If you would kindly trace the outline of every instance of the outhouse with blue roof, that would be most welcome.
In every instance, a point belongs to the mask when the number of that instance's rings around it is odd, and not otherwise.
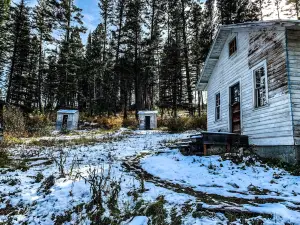
[[[78,110],[77,110],[62,109],[57,112],[57,116],[56,129],[59,130],[75,130],[78,128],[79,112]]]

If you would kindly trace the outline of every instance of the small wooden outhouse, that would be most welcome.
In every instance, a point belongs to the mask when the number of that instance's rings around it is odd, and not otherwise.
[[[138,113],[139,117],[139,126],[140,130],[149,130],[156,129],[157,127],[157,116],[158,112],[156,111],[141,111]]]
[[[61,129],[68,130],[75,130],[78,128],[79,112],[78,110],[74,110],[62,109],[57,112],[57,116],[56,129],[59,130],[63,130]]]

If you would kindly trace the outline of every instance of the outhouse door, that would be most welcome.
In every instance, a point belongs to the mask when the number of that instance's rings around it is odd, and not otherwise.
[[[145,128],[146,130],[150,130],[151,128],[150,124],[151,118],[150,116],[146,116],[145,119]]]
[[[240,94],[240,84],[239,82],[230,87],[230,120],[231,132],[240,134],[241,132],[241,113]]]
[[[68,115],[63,115],[62,127],[63,129],[67,129]]]

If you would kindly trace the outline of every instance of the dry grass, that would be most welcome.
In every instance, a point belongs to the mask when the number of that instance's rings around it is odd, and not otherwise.
[[[167,128],[168,131],[173,132],[181,132],[189,130],[199,130],[197,129],[206,130],[207,128],[207,122],[206,115],[199,117],[184,117],[172,118],[161,120],[163,119],[158,119],[158,127],[163,128],[163,127]]]

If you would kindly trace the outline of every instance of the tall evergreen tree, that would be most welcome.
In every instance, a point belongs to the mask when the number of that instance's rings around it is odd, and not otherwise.
[[[26,105],[25,104],[26,90],[26,77],[28,70],[28,66],[29,60],[28,60],[30,48],[30,29],[29,12],[29,8],[25,4],[24,0],[21,0],[21,2],[12,8],[11,16],[11,20],[9,21],[10,33],[9,39],[11,40],[9,52],[10,52],[10,62],[8,66],[9,68],[7,75],[8,79],[6,101],[10,103],[22,106]]]
[[[143,94],[144,104],[146,109],[153,109],[156,96],[155,94],[157,86],[158,76],[158,63],[159,55],[161,52],[163,41],[163,30],[166,24],[165,21],[166,17],[165,10],[166,12],[167,0],[152,0],[150,1],[146,1],[145,12],[145,23],[147,30],[145,37],[144,44],[144,49],[143,53],[144,55],[144,59],[146,63],[145,72],[144,90]]]
[[[226,24],[241,23],[249,21],[254,21],[258,20],[259,14],[259,9],[253,5],[251,0],[217,0],[217,7],[220,15],[219,19],[221,23],[222,24]]]
[[[142,85],[143,79],[141,71],[141,58],[140,51],[141,53],[142,31],[142,16],[143,2],[140,0],[129,0],[126,6],[125,12],[126,14],[126,21],[124,26],[124,30],[126,41],[127,48],[126,53],[129,56],[133,58],[133,71],[134,83],[135,99],[135,103],[136,117],[138,116],[137,112],[145,107],[143,107],[142,90]]]
[[[162,57],[162,60],[160,76],[160,100],[160,106],[164,115],[164,109],[172,109],[172,116],[177,118],[177,113],[180,106],[182,102],[181,89],[181,82],[182,84],[180,66],[181,62],[180,55],[180,49],[177,43],[174,39],[172,39],[165,43],[164,50]]]
[[[201,33],[201,29],[203,22],[202,9],[199,3],[194,2],[192,5],[191,12],[191,16],[189,23],[190,34],[191,36],[190,40],[191,50],[190,55],[191,53],[191,59],[192,71],[195,75],[193,80],[191,81],[195,84],[200,75],[200,70],[202,62],[202,53],[201,44],[202,40],[200,37]],[[201,112],[201,105],[202,93],[198,91],[198,113],[200,116]]]
[[[191,4],[189,0],[180,0],[181,2],[181,9],[182,29],[183,49],[184,60],[185,68],[186,83],[187,89],[187,96],[189,107],[190,114],[193,114],[193,112],[191,108],[193,103],[193,94],[191,76],[190,72],[189,51],[189,46],[187,34],[187,22],[188,22],[186,13],[190,13],[185,11],[188,9],[186,8],[190,8],[190,4]]]
[[[43,112],[42,101],[42,92],[43,80],[44,76],[43,72],[45,68],[45,62],[44,58],[45,52],[44,45],[47,43],[51,43],[53,39],[51,35],[54,27],[53,24],[55,24],[55,20],[53,16],[53,5],[51,4],[51,0],[38,0],[37,5],[34,9],[34,27],[36,30],[38,34],[38,41],[39,39],[38,46],[39,49],[38,54],[38,85],[37,89],[38,99],[38,109]]]
[[[54,14],[58,25],[57,29],[63,33],[63,38],[60,42],[60,52],[58,62],[58,70],[60,75],[59,80],[58,91],[57,95],[58,101],[58,107],[77,107],[77,99],[74,95],[74,91],[73,89],[76,85],[76,80],[72,80],[72,71],[68,70],[72,68],[77,66],[76,65],[72,66],[75,62],[70,61],[71,59],[71,52],[70,46],[71,36],[72,34],[74,39],[76,35],[85,31],[82,20],[82,9],[78,8],[74,3],[74,0],[52,0],[52,4],[54,7]]]
[[[50,55],[47,58],[47,66],[44,73],[45,74],[45,78],[43,88],[44,89],[43,94],[45,100],[44,104],[47,111],[50,111],[54,109],[57,103],[58,85],[58,72],[57,57],[57,53],[56,51],[52,51]]]
[[[288,0],[288,3],[293,5],[294,7],[295,12],[296,10],[296,15],[297,19],[300,19],[300,1],[298,0]]]
[[[5,19],[7,16],[9,9],[11,1],[12,0],[0,0],[0,26],[5,20]]]

